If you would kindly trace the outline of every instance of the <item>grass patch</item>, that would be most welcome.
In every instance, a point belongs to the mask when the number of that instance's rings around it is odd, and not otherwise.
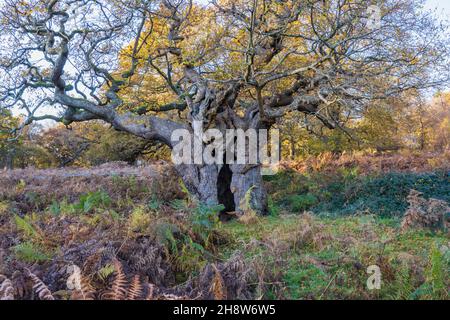
[[[224,227],[234,240],[232,244],[221,247],[220,253],[225,260],[236,251],[243,252],[247,260],[255,262],[259,265],[262,281],[258,286],[263,286],[263,298],[292,299],[392,299],[428,299],[432,297],[450,298],[445,290],[450,283],[448,278],[450,262],[447,235],[441,232],[413,231],[400,235],[398,219],[392,218],[382,218],[372,215],[334,218],[305,215],[283,215],[279,217],[268,217],[260,219],[258,223],[253,225],[243,225],[237,222],[227,223]],[[369,290],[366,285],[369,275],[366,271],[370,265],[380,266],[382,277],[382,286],[380,290]]]

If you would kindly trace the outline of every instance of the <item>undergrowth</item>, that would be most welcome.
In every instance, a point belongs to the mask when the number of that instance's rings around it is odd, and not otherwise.
[[[319,214],[332,216],[349,215],[357,213],[373,213],[381,216],[398,217],[402,216],[408,206],[407,197],[411,189],[421,192],[427,198],[434,198],[450,202],[450,190],[448,186],[450,179],[450,173],[443,171],[438,171],[431,173],[407,173],[391,172],[387,174],[359,175],[356,167],[352,169],[342,169],[335,173],[313,172],[301,174],[294,171],[284,171],[274,176],[266,177],[268,187],[272,195],[274,203],[280,207],[295,213],[300,213],[306,210]]]
[[[3,196],[0,205],[0,298],[5,299],[330,299],[449,299],[450,247],[448,228],[434,227],[436,221],[446,221],[440,210],[428,210],[428,204],[443,203],[430,197],[449,202],[448,173],[361,175],[356,167],[332,174],[318,171],[300,174],[293,171],[284,171],[266,180],[269,190],[269,217],[258,217],[249,208],[242,218],[225,223],[218,219],[223,206],[210,206],[194,200],[183,185],[177,185],[171,198],[166,186],[157,180],[145,186],[135,178],[113,177],[105,184],[74,194],[69,192],[50,199],[37,192],[34,205],[29,196],[25,205],[19,201],[29,190],[38,190],[29,180],[20,183],[13,193]],[[382,288],[371,290],[367,286],[368,266],[380,267]],[[432,228],[419,228],[422,220],[429,221],[429,212],[439,213]],[[401,222],[404,212],[410,212],[407,216],[412,223]]]

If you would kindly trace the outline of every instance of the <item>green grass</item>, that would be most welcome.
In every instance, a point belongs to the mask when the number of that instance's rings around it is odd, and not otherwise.
[[[306,216],[282,215],[283,216],[261,218],[258,223],[251,225],[242,225],[235,221],[222,226],[235,241],[221,248],[220,252],[224,260],[237,250],[243,252],[248,261],[258,261],[271,283],[266,284],[264,298],[313,299],[389,299],[394,297],[400,299],[425,299],[436,297],[448,299],[449,295],[443,288],[449,285],[448,273],[450,263],[448,249],[448,236],[443,233],[419,232],[413,231],[401,235],[399,231],[399,219],[381,218],[372,216],[330,218]],[[365,270],[371,265],[379,265],[382,273],[382,285],[380,290],[368,290],[366,286],[368,275]],[[302,239],[296,236],[308,228],[313,231]],[[448,251],[440,256],[436,253],[436,247]]]

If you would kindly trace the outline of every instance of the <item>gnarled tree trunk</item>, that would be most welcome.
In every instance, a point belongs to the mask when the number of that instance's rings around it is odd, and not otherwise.
[[[218,204],[224,205],[226,212],[243,212],[248,206],[259,214],[263,215],[267,213],[267,195],[263,183],[261,172],[261,166],[257,165],[252,166],[234,165],[222,164],[224,165],[198,165],[192,164],[190,165],[180,165],[176,167],[177,171],[188,189],[198,200],[211,205]]]
[[[259,141],[260,136],[256,136],[256,146],[249,147],[250,139],[245,138],[244,146],[238,144],[243,142],[235,139],[235,153],[238,147],[245,149],[245,164],[238,164],[238,161],[227,161],[228,151],[229,146],[225,147],[230,141],[224,141],[224,159],[223,164],[186,164],[175,166],[178,172],[190,192],[202,202],[210,204],[223,204],[226,212],[236,212],[241,213],[248,209],[254,210],[259,214],[263,215],[267,214],[267,195],[263,184],[262,167],[262,163],[259,153]],[[266,130],[270,128],[270,123],[260,121],[260,118],[256,111],[258,107],[252,106],[243,117],[238,117],[235,112],[225,107],[222,110],[228,110],[219,114],[212,123],[209,123],[209,128],[219,129],[225,139],[227,130],[234,129],[239,129],[245,132],[250,129],[256,130],[256,135],[261,128]],[[249,159],[254,155],[257,159],[257,163],[252,163]],[[204,147],[209,143],[202,142]],[[188,131],[194,131],[191,127]]]

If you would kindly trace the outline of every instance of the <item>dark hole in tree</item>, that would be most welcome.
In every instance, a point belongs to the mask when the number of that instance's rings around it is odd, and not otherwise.
[[[235,211],[234,195],[231,191],[232,172],[228,164],[224,164],[219,172],[217,183],[218,196],[218,200],[220,204],[225,206],[224,212],[231,212]]]

